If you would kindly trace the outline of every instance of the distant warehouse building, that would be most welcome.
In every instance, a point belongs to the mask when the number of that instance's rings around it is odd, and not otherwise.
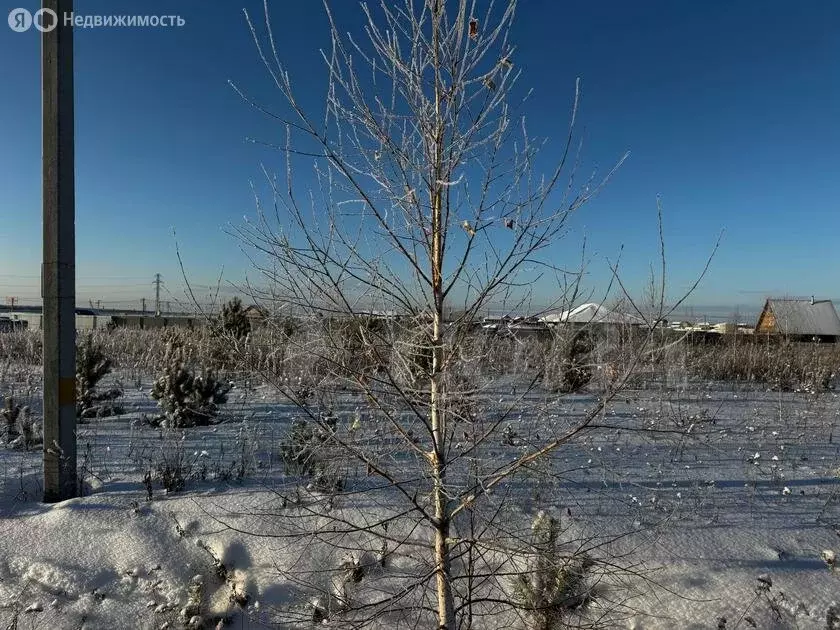
[[[836,342],[840,339],[840,319],[831,300],[815,300],[812,296],[811,300],[795,299],[768,299],[758,319],[755,330],[756,334],[780,335],[797,340]]]
[[[75,313],[75,322],[77,330],[93,330],[106,327],[111,318],[100,314],[91,309],[76,308]],[[8,313],[6,317],[14,322],[19,326],[38,331],[42,330],[43,326],[43,316],[40,309]]]
[[[138,314],[112,314],[78,307],[75,312],[75,325],[77,331],[85,331],[114,328],[152,329],[169,328],[195,328],[204,325],[204,319],[198,316],[176,315],[157,316]],[[8,313],[0,321],[0,332],[24,329],[39,331],[43,330],[43,316],[40,309]]]
[[[163,316],[133,315],[115,315],[110,317],[110,325],[115,328],[123,328],[147,330],[169,328],[186,328],[190,329],[200,327],[204,324],[204,319],[197,316]]]

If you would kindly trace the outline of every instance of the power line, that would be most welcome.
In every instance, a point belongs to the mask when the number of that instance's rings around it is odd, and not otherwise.
[[[142,280],[146,278],[146,276],[115,276],[93,275],[77,275],[75,279],[97,279],[120,280]],[[40,279],[41,276],[36,274],[14,274],[0,273],[0,278],[29,279]]]

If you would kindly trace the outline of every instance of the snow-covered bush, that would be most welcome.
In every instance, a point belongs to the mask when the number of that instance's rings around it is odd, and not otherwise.
[[[187,602],[180,612],[181,620],[186,628],[199,628],[203,626],[202,613],[204,594],[204,579],[202,575],[198,574],[192,578],[188,589]]]
[[[11,396],[6,399],[3,409],[0,413],[4,419],[6,438],[9,447],[18,450],[28,450],[33,447],[43,444],[43,432],[41,424],[32,417],[30,407],[17,405]]]
[[[195,454],[188,454],[184,448],[181,440],[177,440],[162,447],[154,464],[155,477],[160,483],[166,492],[177,492],[185,488],[187,480],[195,476],[195,469],[199,456]],[[151,475],[148,475],[147,489],[150,499],[152,495],[151,486]]]
[[[97,384],[112,371],[112,362],[105,354],[101,345],[95,341],[92,334],[87,334],[77,346],[76,353],[76,412],[78,418],[103,417],[121,413],[124,409],[112,402],[123,394],[119,389],[113,389],[103,392],[97,391]]]
[[[21,405],[15,403],[12,396],[6,398],[3,409],[0,412],[4,420],[5,434],[7,443],[12,442],[18,435],[18,431],[17,420],[20,414],[21,409]]]
[[[234,298],[222,305],[218,323],[218,326],[223,334],[237,339],[241,339],[247,336],[251,331],[251,325],[242,303],[238,296]]]
[[[354,376],[358,373],[369,375],[381,372],[387,363],[392,343],[391,332],[387,321],[382,318],[371,316],[336,317],[325,318],[321,325],[322,342],[326,344],[328,351],[319,353],[321,358],[320,364],[317,368],[319,373],[342,377]]]
[[[565,393],[570,393],[578,391],[590,382],[593,375],[591,354],[595,346],[595,339],[589,331],[582,330],[575,333],[568,339],[558,339],[551,352],[547,354],[545,372],[545,381],[553,390]]]
[[[232,370],[246,358],[250,358],[245,348],[251,334],[251,323],[239,298],[234,298],[222,305],[219,315],[211,318],[210,325],[199,337],[201,355],[207,364],[218,370]]]
[[[336,417],[330,414],[323,419],[324,427],[318,426],[300,418],[293,422],[281,444],[280,450],[286,473],[312,479],[312,489],[323,492],[333,492],[343,489],[343,480],[334,463],[326,452],[330,437],[336,430]]]
[[[533,556],[527,571],[517,577],[514,587],[514,601],[525,613],[530,630],[550,630],[560,627],[560,623],[571,613],[585,607],[593,599],[588,577],[595,561],[585,555],[564,555],[558,547],[559,521],[541,511],[532,522]]]
[[[401,339],[397,340],[397,346],[401,350],[392,357],[396,364],[391,366],[392,370],[403,377],[405,382],[412,384],[421,379],[427,380],[432,368],[432,349],[428,332],[421,327],[416,330],[412,330]]]
[[[5,359],[26,365],[41,365],[43,358],[43,343],[41,331],[37,330],[19,330],[11,332],[3,333],[0,337],[0,356],[4,357]]]
[[[826,609],[825,624],[825,630],[840,630],[840,605],[833,603]]]
[[[163,412],[163,416],[158,419],[158,423],[164,426],[176,428],[210,425],[218,413],[219,406],[227,402],[227,397],[232,385],[218,379],[212,370],[204,368],[197,370],[187,363],[184,346],[173,340],[168,346],[161,372],[152,387],[151,395]]]

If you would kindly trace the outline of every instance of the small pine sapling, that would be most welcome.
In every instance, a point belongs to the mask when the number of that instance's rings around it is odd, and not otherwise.
[[[251,332],[251,323],[245,308],[239,298],[234,298],[222,305],[219,315],[213,318],[209,338],[207,339],[208,347],[206,355],[211,366],[217,369],[230,369],[236,366],[238,356],[237,347],[241,341],[247,341]]]
[[[595,561],[585,555],[567,557],[562,554],[558,545],[559,521],[541,511],[532,522],[534,557],[528,570],[517,577],[514,589],[514,601],[525,612],[531,630],[552,630],[558,627],[569,614],[586,606],[593,597],[587,579]]]
[[[246,337],[251,331],[251,323],[244,307],[240,299],[235,297],[228,302],[222,305],[219,324],[222,332],[238,340]]]
[[[344,481],[325,451],[331,436],[337,429],[337,418],[329,413],[323,420],[323,426],[314,426],[303,419],[295,419],[281,445],[281,454],[287,474],[297,475],[312,478],[311,489],[329,493],[341,491],[344,486]]]
[[[14,415],[17,420],[17,431],[16,435],[9,443],[9,447],[17,450],[22,449],[27,451],[31,448],[38,445],[43,444],[43,434],[41,425],[32,417],[29,406],[20,407],[16,405],[11,408],[15,409]],[[5,413],[6,409],[4,409],[4,417]]]
[[[592,380],[592,369],[590,363],[590,356],[595,346],[594,340],[590,332],[582,331],[574,335],[565,350],[565,355],[562,366],[560,390],[564,392],[577,392]]]
[[[104,417],[116,414],[122,413],[122,408],[112,402],[123,394],[119,389],[113,389],[103,392],[97,391],[98,383],[112,371],[112,361],[106,357],[101,346],[93,341],[93,336],[88,334],[77,348],[76,361],[76,410],[78,418]]]
[[[158,423],[169,428],[179,428],[210,425],[218,414],[219,406],[227,402],[227,396],[232,386],[218,379],[212,370],[202,369],[197,372],[186,363],[183,345],[175,340],[168,344],[161,373],[152,386],[151,395],[163,412],[163,416],[157,419]]]
[[[17,421],[22,407],[18,404],[15,404],[12,396],[10,396],[5,399],[4,407],[0,413],[3,416],[6,429],[6,442],[11,443],[19,434],[17,425]]]
[[[840,630],[840,607],[837,603],[831,602],[833,603],[827,607],[825,618],[825,630]]]
[[[180,611],[181,620],[187,628],[198,628],[202,626],[202,607],[204,596],[204,577],[197,573],[192,579],[189,586],[186,605]]]

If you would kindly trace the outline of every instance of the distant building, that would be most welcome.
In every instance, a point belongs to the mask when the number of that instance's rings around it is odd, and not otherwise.
[[[831,300],[815,300],[812,296],[811,300],[795,299],[768,299],[758,319],[755,329],[756,334],[780,335],[798,340],[815,340],[833,342],[840,340],[840,319]]]
[[[173,314],[156,317],[151,314],[144,314],[138,311],[120,312],[76,307],[75,312],[75,326],[77,331],[86,331],[119,327],[141,329],[154,329],[172,327],[194,328],[205,325],[205,318],[198,316],[182,314]],[[19,306],[15,311],[5,312],[0,317],[0,331],[27,329],[33,331],[43,331],[43,318],[41,306]]]
[[[197,316],[159,316],[157,317],[149,315],[115,315],[110,318],[110,326],[117,328],[123,328],[147,330],[170,328],[186,328],[190,329],[200,327],[204,325],[204,319]]]
[[[251,305],[244,309],[244,313],[248,320],[252,331],[266,323],[268,317],[268,311],[263,307],[256,305]]]
[[[644,320],[636,314],[625,313],[610,309],[603,304],[587,303],[569,310],[558,313],[550,313],[541,318],[543,322],[550,324],[606,325],[641,325],[645,324]]]
[[[0,332],[11,332],[26,329],[28,322],[24,321],[25,320],[14,319],[7,317],[0,316]]]
[[[16,323],[14,325],[34,331],[39,331],[43,329],[43,316],[40,307],[36,309],[18,310],[9,313],[5,317]],[[75,325],[77,330],[91,330],[105,327],[110,320],[110,317],[101,315],[90,309],[77,308],[75,311]]]
[[[489,316],[484,318],[479,325],[482,330],[489,333],[493,333],[505,336],[511,336],[520,337],[528,335],[541,335],[550,333],[550,328],[546,323],[535,317],[517,316],[507,316],[495,317]]]

